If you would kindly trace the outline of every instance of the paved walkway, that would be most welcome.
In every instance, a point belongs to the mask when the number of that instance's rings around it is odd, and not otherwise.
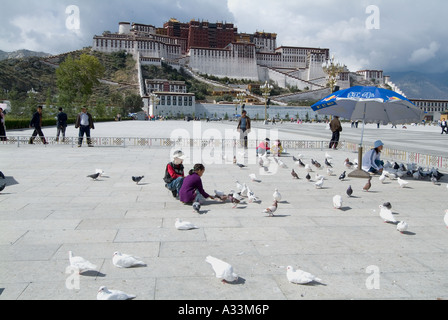
[[[291,156],[282,158],[289,168],[270,167],[271,173],[265,174],[252,159],[236,151],[239,161],[247,164],[248,168],[240,169],[230,161],[224,162],[207,148],[203,150],[185,150],[190,157],[186,162],[187,171],[198,158],[207,164],[203,179],[205,190],[211,193],[216,189],[228,192],[236,187],[236,180],[249,185],[263,203],[245,203],[232,210],[232,204],[208,201],[198,214],[172,197],[163,185],[162,176],[172,148],[111,147],[75,148],[69,145],[0,145],[0,170],[5,174],[7,186],[0,194],[0,300],[31,299],[95,299],[98,288],[103,285],[137,295],[137,300],[226,300],[403,299],[448,299],[448,230],[443,221],[444,212],[447,207],[447,174],[440,185],[411,180],[408,188],[399,188],[397,181],[388,180],[382,185],[375,176],[370,192],[361,192],[366,180],[354,178],[340,182],[337,177],[344,171],[343,160],[357,156],[344,150],[328,151],[333,158],[336,176],[327,177],[321,190],[305,179],[305,170],[295,166]],[[93,136],[113,136],[168,137],[176,129],[194,133],[193,123],[182,122],[128,122],[98,124]],[[241,279],[235,284],[221,284],[205,260],[208,254],[231,263]],[[89,260],[98,266],[98,272],[77,276],[68,269],[68,250]],[[299,285],[290,284],[285,276],[288,265],[308,271],[322,279],[322,283]],[[398,232],[395,225],[384,223],[379,216],[379,205],[387,201],[391,202],[395,218],[409,223],[409,230],[404,234]],[[146,267],[119,269],[112,265],[112,256],[115,251],[136,255],[147,263]],[[272,203],[272,195],[277,187],[283,198],[274,217],[269,217],[261,211]],[[313,158],[323,163],[326,150],[299,150],[307,164]],[[223,133],[233,128],[235,124],[201,123],[201,130],[216,130]],[[199,229],[179,232],[174,226],[176,217],[195,223]],[[342,210],[333,209],[332,199],[335,194],[342,194],[344,201]],[[279,138],[310,138],[296,133],[279,131]],[[95,181],[85,177],[100,168],[107,174]],[[355,191],[350,199],[344,193],[350,184]],[[138,185],[130,179],[135,175],[145,175]],[[293,166],[301,180],[293,180],[290,173]],[[254,172],[261,182],[252,182],[248,176]],[[54,135],[55,128],[45,128],[46,136]],[[7,133],[29,136],[30,130]],[[316,170],[311,174],[314,181],[316,173],[326,175],[326,170]],[[66,135],[76,136],[76,130],[70,126]]]

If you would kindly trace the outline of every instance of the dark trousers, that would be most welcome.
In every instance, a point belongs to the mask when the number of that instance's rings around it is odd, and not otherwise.
[[[34,140],[37,136],[38,134],[42,141],[42,143],[46,144],[47,143],[43,133],[41,129],[41,127],[35,127],[35,129],[32,135],[32,136],[29,141],[30,144],[33,144]]]
[[[79,131],[78,144],[80,146],[82,145],[84,133],[86,135],[87,139],[88,146],[89,145],[91,145],[90,131],[90,127],[88,126],[86,126],[80,125]]]
[[[330,149],[334,147],[335,148],[337,148],[340,137],[340,132],[338,131],[334,131],[336,132],[333,132],[331,140],[329,146]]]
[[[62,133],[62,136],[64,140],[63,141],[65,140],[66,127],[65,127],[61,125],[57,127],[57,136],[56,138],[58,139],[56,139],[58,142],[60,134]]]
[[[442,130],[441,134],[445,133],[448,134],[448,127],[446,126],[442,126],[442,128],[441,126]]]

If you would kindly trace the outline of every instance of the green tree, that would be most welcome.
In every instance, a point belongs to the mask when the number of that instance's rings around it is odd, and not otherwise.
[[[132,94],[127,95],[124,100],[124,110],[123,110],[125,114],[130,113],[132,113],[142,111],[144,105],[143,102],[142,98],[137,94],[132,93]]]
[[[99,84],[99,78],[103,77],[105,69],[96,57],[85,54],[82,54],[78,60],[69,55],[56,71],[57,80],[57,84],[59,91],[59,103],[66,107],[72,107],[74,103],[86,104],[93,92],[93,88]]]

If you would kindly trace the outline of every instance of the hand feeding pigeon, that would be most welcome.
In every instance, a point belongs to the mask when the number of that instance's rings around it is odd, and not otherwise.
[[[299,269],[298,270],[294,270],[293,266],[288,266],[287,269],[287,278],[289,282],[297,284],[307,284],[313,282],[320,282],[323,281],[319,278],[309,273]]]
[[[198,229],[198,227],[192,223],[187,221],[183,221],[182,219],[178,218],[176,218],[175,224],[175,228],[178,230],[185,230]]]
[[[339,195],[335,195],[333,198],[333,205],[335,209],[341,209],[342,207],[343,202],[342,198],[343,197]]]
[[[129,294],[119,290],[108,289],[107,287],[103,286],[99,288],[97,295],[97,300],[128,300],[136,298],[136,296],[131,294]]]
[[[121,268],[129,268],[142,266],[146,266],[146,263],[145,263],[137,258],[127,254],[121,254],[123,253],[116,251],[118,252],[114,252],[112,260],[114,266]]]
[[[393,215],[391,210],[381,205],[379,206],[380,210],[380,214],[379,212],[380,217],[384,220],[385,223],[389,223],[390,222],[395,223],[397,222]]]
[[[397,231],[398,231],[402,233],[406,232],[408,229],[408,224],[404,221],[400,221],[397,225]]]
[[[100,173],[96,173],[94,174],[86,176],[93,179],[93,180],[97,180],[100,175]]]
[[[144,177],[145,176],[132,176],[132,180],[138,184]]]
[[[233,282],[237,280],[238,280],[238,275],[234,273],[232,265],[228,263],[216,258],[211,256],[207,256],[205,261],[211,265],[214,271],[217,278],[222,279],[222,283],[229,282]]]
[[[273,204],[274,205],[272,205],[264,210],[263,213],[268,213],[270,217],[274,216],[274,214],[278,207],[278,203],[275,199]]]
[[[79,274],[80,274],[87,271],[96,271],[97,267],[97,266],[85,259],[79,256],[73,256],[73,255],[72,251],[69,251],[69,258],[70,266],[75,268],[77,269]]]

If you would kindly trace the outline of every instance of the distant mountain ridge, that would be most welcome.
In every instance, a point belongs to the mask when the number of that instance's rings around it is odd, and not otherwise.
[[[386,74],[391,76],[391,81],[397,85],[405,94],[407,98],[416,99],[425,99],[448,100],[448,72],[432,74],[412,71],[410,72],[389,72]]]
[[[12,52],[7,52],[0,50],[0,60],[12,59],[32,57],[46,57],[51,56],[51,54],[43,52],[37,52],[24,49],[23,50],[19,50]]]

